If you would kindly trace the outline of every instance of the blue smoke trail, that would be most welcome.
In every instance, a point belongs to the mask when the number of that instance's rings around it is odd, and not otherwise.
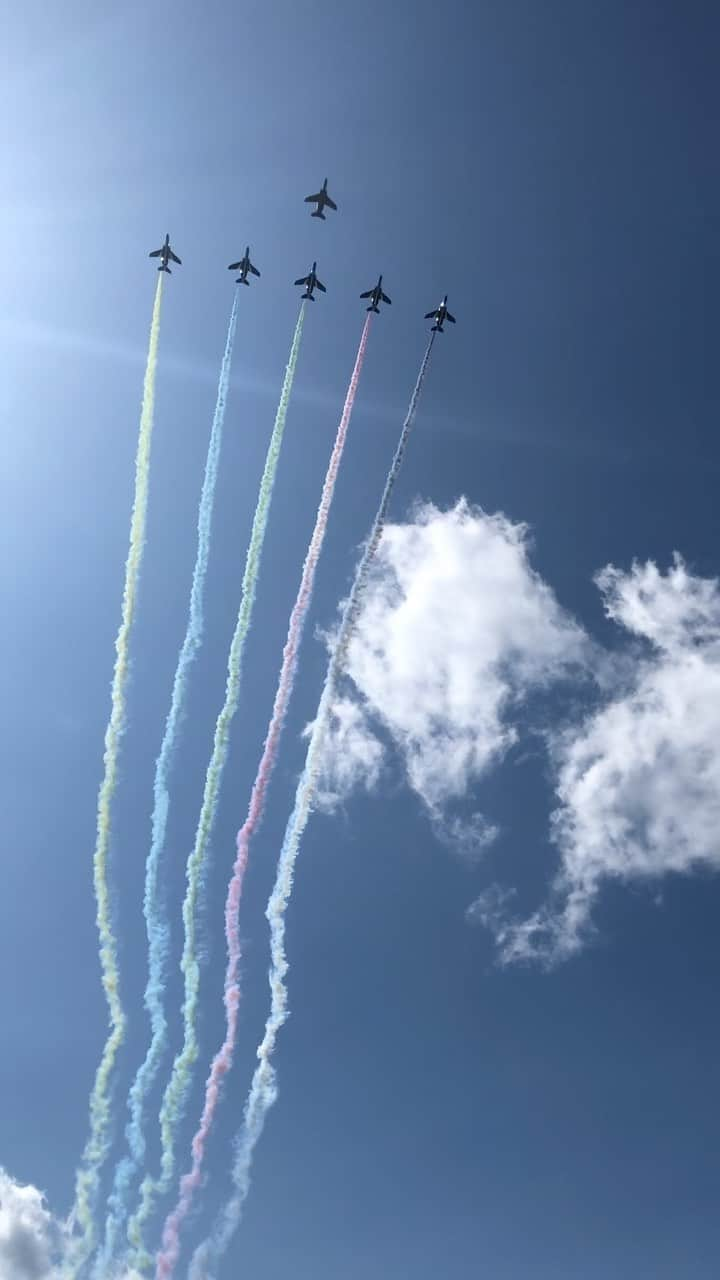
[[[170,776],[186,701],[188,677],[201,645],[204,628],[204,594],[211,542],[211,526],[236,328],[239,295],[236,291],[231,312],[222,362],[198,514],[198,534],[196,560],[193,573],[187,629],[179,654],[173,683],[171,703],[155,770],[151,844],[146,866],[144,897],[144,911],[149,952],[149,974],[143,1001],[150,1017],[151,1039],[146,1056],[135,1077],[129,1093],[129,1120],[125,1131],[130,1153],[118,1163],[109,1200],[104,1242],[93,1269],[94,1280],[106,1280],[130,1207],[129,1201],[133,1182],[145,1160],[146,1144],[143,1126],[145,1104],[168,1046],[167,1021],[164,1005],[165,982],[170,940],[166,908],[160,885],[160,870],[168,822]]]

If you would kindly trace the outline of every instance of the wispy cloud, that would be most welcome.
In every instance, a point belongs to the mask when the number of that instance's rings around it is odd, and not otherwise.
[[[499,826],[488,819],[480,812],[476,812],[467,817],[456,815],[436,815],[433,822],[433,829],[437,839],[471,863],[479,861],[489,846],[494,843],[500,832]]]
[[[670,873],[688,873],[702,867],[720,870],[720,589],[717,581],[692,575],[678,555],[665,574],[654,563],[634,564],[627,573],[609,565],[596,578],[608,616],[642,642],[623,666],[625,685],[577,727],[558,733],[551,746],[559,804],[552,817],[552,834],[560,855],[560,867],[547,903],[526,920],[509,920],[504,892],[483,894],[470,909],[470,915],[493,930],[504,962],[540,959],[552,964],[580,949],[592,929],[592,909],[604,881],[652,881]]]
[[[588,641],[529,563],[528,528],[501,515],[490,515],[462,500],[446,512],[429,504],[418,508],[411,522],[386,527],[348,658],[347,674],[352,682],[334,709],[334,722],[324,755],[321,789],[326,807],[339,803],[354,787],[376,783],[390,742],[401,755],[410,786],[422,800],[444,838],[476,850],[489,844],[497,830],[481,813],[462,823],[447,807],[466,794],[470,785],[501,760],[517,737],[521,706],[529,693],[568,675],[584,663]]]
[[[322,773],[315,796],[315,807],[333,813],[339,806],[343,798],[358,788],[372,789],[379,780],[386,750],[371,728],[367,714],[359,703],[350,697],[340,697],[333,705],[328,731],[329,743],[323,759]],[[311,723],[306,729],[303,736],[309,739],[313,727]]]

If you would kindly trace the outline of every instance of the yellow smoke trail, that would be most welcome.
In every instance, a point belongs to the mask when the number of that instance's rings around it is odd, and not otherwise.
[[[98,795],[96,843],[93,860],[93,872],[102,983],[108,1007],[109,1031],[96,1074],[89,1105],[90,1129],[77,1174],[73,1217],[81,1233],[71,1247],[70,1277],[75,1277],[97,1243],[94,1211],[99,1189],[100,1169],[109,1152],[111,1115],[110,1084],[117,1055],[125,1036],[126,1018],[120,994],[117,943],[113,928],[108,872],[112,804],[117,785],[119,749],[125,725],[125,701],[129,662],[129,641],[136,607],[138,587],[145,537],[157,360],[164,275],[159,275],[154,301],[135,466],[135,489],[130,529],[129,551],[126,562],[121,621],[115,644],[116,653],[111,694],[111,712],[104,741],[104,773]]]

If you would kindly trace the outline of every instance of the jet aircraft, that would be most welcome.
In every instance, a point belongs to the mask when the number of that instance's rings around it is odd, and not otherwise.
[[[336,204],[327,193],[327,178],[326,178],[320,191],[316,194],[310,195],[305,198],[305,202],[312,202],[317,204],[317,207],[310,216],[325,219],[325,215],[323,210],[326,206],[335,212],[338,209]]]
[[[242,283],[249,286],[249,281],[247,278],[249,272],[258,277],[260,273],[255,266],[251,263],[249,253],[249,246],[247,246],[243,258],[237,262],[229,265],[228,269],[232,271],[239,270],[241,274],[237,279],[235,283]]]
[[[367,308],[368,312],[374,312],[379,314],[379,303],[383,302],[387,304],[391,304],[391,299],[382,291],[382,275],[380,275],[376,286],[372,289],[359,295],[361,299],[371,299],[371,303]]]
[[[425,319],[431,318],[435,320],[435,324],[431,327],[433,332],[444,332],[443,325],[446,320],[452,323],[456,323],[455,318],[449,313],[447,305],[447,296],[446,294],[437,309],[426,314]]]
[[[316,273],[316,262],[313,262],[311,272],[305,277],[299,278],[294,282],[295,286],[306,285],[306,291],[301,295],[303,299],[315,300],[313,292],[316,287],[322,292],[326,292],[326,288],[319,280]]]
[[[166,236],[164,244],[160,249],[150,252],[149,257],[161,257],[161,263],[157,270],[164,271],[170,274],[171,272],[168,262],[170,260],[181,266],[181,260],[172,250],[170,246],[168,233]]]

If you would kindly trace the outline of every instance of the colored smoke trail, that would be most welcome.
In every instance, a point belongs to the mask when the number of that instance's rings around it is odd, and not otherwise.
[[[207,1082],[202,1118],[192,1143],[192,1169],[181,1179],[179,1200],[165,1221],[161,1249],[156,1262],[156,1280],[170,1280],[180,1254],[180,1228],[191,1207],[194,1194],[200,1185],[206,1145],[220,1097],[222,1081],[232,1066],[240,1000],[239,967],[241,953],[239,919],[239,907],[250,842],[262,819],[267,792],[277,757],[278,749],[295,678],[299,648],[313,589],[316,570],[325,536],[330,509],[366,350],[371,318],[368,313],[364,324],[355,362],[325,479],[312,535],[303,567],[300,586],[290,617],[280,673],[263,752],[253,786],[247,817],[237,836],[237,853],[225,905],[225,931],[228,956],[225,981],[226,1034],[222,1045],[213,1060]]]
[[[262,1133],[267,1114],[277,1097],[276,1077],[272,1059],[278,1034],[288,1015],[288,995],[285,981],[289,966],[285,951],[285,914],[293,886],[294,870],[302,838],[311,812],[324,736],[347,651],[360,610],[372,562],[381,539],[389,505],[415,417],[435,335],[431,333],[370,536],[358,565],[328,669],[308,747],[304,769],[297,786],[294,807],[287,824],[278,863],[276,878],[266,911],[270,927],[271,951],[270,985],[271,1005],[262,1040],[257,1050],[258,1060],[245,1106],[243,1126],[236,1143],[232,1177],[235,1191],[218,1215],[211,1236],[195,1250],[189,1270],[189,1280],[207,1280],[228,1246],[241,1221],[243,1207],[249,1191],[253,1153]]]
[[[111,1118],[110,1085],[117,1055],[125,1036],[126,1018],[120,994],[117,943],[113,928],[108,873],[112,804],[117,786],[119,752],[126,719],[126,691],[129,668],[129,641],[134,619],[145,538],[157,363],[164,276],[159,274],[154,300],[135,465],[135,485],[122,604],[121,620],[115,643],[116,654],[111,691],[111,712],[104,740],[104,772],[98,795],[96,843],[93,860],[93,872],[102,982],[109,1013],[109,1034],[105,1042],[90,1098],[90,1131],[77,1173],[73,1216],[80,1229],[80,1237],[72,1243],[70,1251],[70,1275],[75,1276],[94,1248],[96,1234],[94,1214],[99,1188],[100,1170],[109,1152]]]
[[[160,866],[165,844],[169,806],[170,775],[186,703],[188,678],[201,645],[204,629],[204,591],[210,552],[212,519],[237,319],[239,295],[236,291],[230,316],[218,387],[198,512],[196,561],[193,571],[187,627],[179,654],[173,682],[170,707],[155,769],[151,826],[151,844],[146,866],[144,897],[144,912],[148,942],[149,973],[143,1001],[150,1018],[151,1042],[129,1092],[129,1120],[125,1131],[130,1153],[117,1166],[109,1203],[104,1245],[95,1263],[93,1273],[95,1280],[105,1280],[130,1208],[128,1203],[132,1184],[145,1159],[146,1147],[143,1125],[145,1103],[168,1045],[167,1022],[164,1004],[166,972],[170,940],[166,908],[160,886]]]
[[[174,1144],[177,1127],[184,1114],[194,1064],[199,1052],[196,1023],[199,999],[200,973],[196,944],[197,908],[205,873],[206,858],[215,819],[221,782],[229,747],[230,728],[239,700],[243,651],[251,620],[269,511],[302,334],[305,308],[302,302],[298,317],[260,487],[243,576],[241,602],[229,654],[225,699],[215,725],[213,748],[206,774],[202,804],[193,848],[186,865],[186,890],[182,912],[185,935],[181,964],[184,980],[183,1023],[183,1045],[176,1057],[160,1108],[161,1163],[159,1178],[145,1177],[141,1185],[140,1205],[128,1223],[128,1240],[135,1253],[133,1265],[144,1268],[150,1262],[143,1245],[144,1227],[153,1209],[156,1195],[169,1191],[175,1170]]]

